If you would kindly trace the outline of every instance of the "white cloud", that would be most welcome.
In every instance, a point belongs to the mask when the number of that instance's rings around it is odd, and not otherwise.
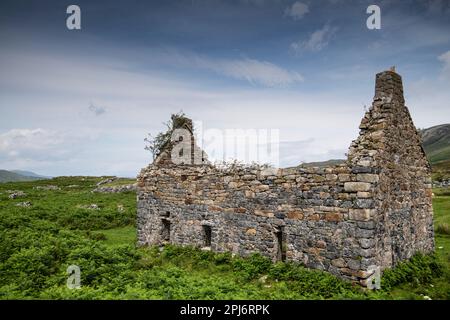
[[[295,20],[299,20],[303,18],[305,14],[307,14],[309,11],[309,6],[301,2],[297,1],[291,6],[286,8],[285,11],[285,15],[290,17],[294,19]]]
[[[305,51],[316,52],[320,51],[326,47],[336,32],[338,28],[336,27],[332,27],[327,24],[322,28],[313,32],[310,36],[308,40],[301,41],[295,42],[291,44],[291,49],[296,53],[300,53]]]
[[[75,141],[75,137],[70,137],[65,133],[52,130],[48,130],[40,128],[34,129],[12,129],[4,133],[0,134],[0,160],[5,161],[9,161],[17,159],[32,159],[35,161],[39,161],[58,160],[65,159],[70,153],[75,152],[73,142]]]
[[[444,63],[443,70],[445,72],[449,74],[450,76],[450,50],[445,53],[439,56],[438,59],[440,61]]]

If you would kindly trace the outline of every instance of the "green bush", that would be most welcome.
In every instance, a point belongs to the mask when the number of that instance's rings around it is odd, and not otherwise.
[[[247,280],[255,279],[257,277],[263,274],[263,273],[267,273],[273,263],[267,258],[257,253],[255,253],[244,259],[242,258],[237,258],[232,260],[233,270],[242,274],[243,277]]]
[[[384,290],[389,290],[398,285],[407,283],[413,286],[418,286],[430,283],[435,278],[442,276],[443,272],[442,267],[437,261],[435,255],[427,255],[417,254],[406,262],[401,262],[393,269],[389,269],[384,272],[381,281],[381,285]]]

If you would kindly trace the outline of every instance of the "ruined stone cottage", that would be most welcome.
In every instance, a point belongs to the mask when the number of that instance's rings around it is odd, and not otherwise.
[[[218,252],[228,251],[243,256],[258,252],[273,259],[299,262],[308,267],[324,270],[343,278],[366,285],[373,267],[388,268],[418,252],[426,253],[434,250],[433,218],[430,167],[421,145],[421,140],[404,101],[401,76],[391,70],[377,74],[373,104],[361,121],[359,137],[351,143],[346,164],[322,168],[309,168],[299,167],[273,170],[241,167],[221,169],[209,164],[203,156],[199,164],[174,164],[170,157],[170,152],[162,152],[154,163],[143,169],[138,177],[138,244],[147,245],[168,243],[206,247]],[[192,121],[182,124],[192,130]]]

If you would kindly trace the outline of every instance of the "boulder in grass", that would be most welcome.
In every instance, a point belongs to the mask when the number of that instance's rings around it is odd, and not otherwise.
[[[24,201],[26,202],[21,202],[16,204],[16,206],[21,207],[31,207],[32,205],[33,204],[29,201]]]
[[[14,192],[9,195],[9,199],[15,199],[17,198],[26,196],[27,194],[22,191],[16,191]]]
[[[82,209],[95,210],[100,210],[100,207],[96,204],[92,204],[88,205],[79,205],[76,207]]]

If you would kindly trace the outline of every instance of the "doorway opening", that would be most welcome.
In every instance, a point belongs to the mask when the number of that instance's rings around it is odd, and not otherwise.
[[[163,241],[168,242],[170,241],[170,233],[171,225],[170,221],[166,219],[162,219],[162,223],[161,238]]]

